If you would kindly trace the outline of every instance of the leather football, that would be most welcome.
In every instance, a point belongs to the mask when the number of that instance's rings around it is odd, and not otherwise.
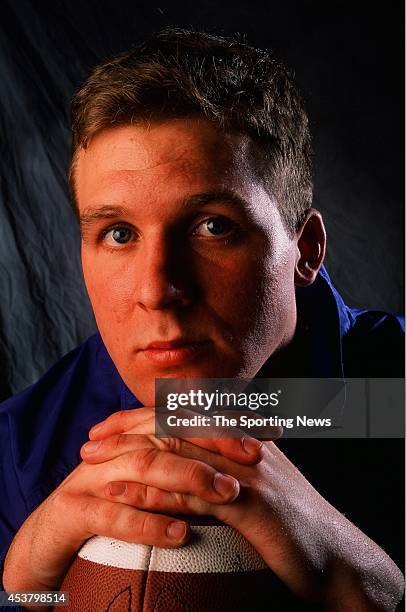
[[[60,589],[69,592],[71,602],[64,609],[73,612],[221,612],[251,611],[257,609],[255,602],[272,602],[272,584],[276,578],[252,545],[236,530],[223,524],[204,519],[193,522],[191,539],[180,549],[161,548],[129,543],[98,536],[89,539],[80,550],[69,570]]]

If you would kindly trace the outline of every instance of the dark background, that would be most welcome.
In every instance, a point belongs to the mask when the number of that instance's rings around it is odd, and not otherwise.
[[[69,160],[69,100],[88,70],[105,57],[123,50],[157,29],[168,25],[197,26],[219,33],[244,32],[251,44],[272,47],[293,70],[306,98],[314,138],[316,175],[315,204],[324,214],[329,237],[327,269],[349,305],[399,312],[403,310],[404,247],[403,176],[403,6],[402,2],[373,3],[361,1],[221,1],[172,2],[73,0],[37,1],[3,0],[0,11],[0,362],[0,400],[26,387],[47,370],[58,358],[86,338],[95,328],[80,271],[78,230],[69,203],[66,174]],[[401,440],[315,440],[305,444],[287,444],[290,458],[331,502],[386,549],[401,565],[403,549],[403,458]]]
[[[55,361],[93,332],[94,324],[80,273],[78,230],[69,203],[66,175],[69,159],[69,103],[74,91],[91,67],[105,57],[125,49],[157,29],[170,25],[203,27],[221,33],[241,32],[254,45],[272,47],[295,73],[306,100],[314,136],[316,181],[314,205],[324,213],[329,239],[326,267],[349,305],[400,312],[403,308],[403,3],[376,4],[365,2],[290,0],[261,2],[248,0],[219,2],[210,0],[172,2],[76,0],[3,0],[0,13],[0,132],[1,159],[0,196],[0,400],[30,385]]]

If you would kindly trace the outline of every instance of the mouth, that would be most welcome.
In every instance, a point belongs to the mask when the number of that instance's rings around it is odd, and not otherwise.
[[[171,341],[156,341],[152,342],[139,351],[145,358],[154,364],[163,367],[184,365],[192,361],[206,352],[211,343],[209,340],[199,341],[191,341],[184,339],[176,339]]]

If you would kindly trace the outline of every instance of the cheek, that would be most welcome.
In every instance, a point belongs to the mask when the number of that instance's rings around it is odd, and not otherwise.
[[[253,248],[228,256],[224,256],[216,261],[212,261],[208,266],[206,261],[196,270],[200,283],[204,287],[208,304],[224,315],[228,314],[241,325],[245,316],[247,325],[254,324],[262,312],[270,314],[278,312],[282,313],[294,294],[294,259],[291,248],[279,249],[278,255],[266,253],[265,249]]]
[[[234,345],[241,353],[247,363],[257,360],[262,364],[273,351],[290,340],[293,333],[296,320],[296,314],[294,280],[294,259],[290,249],[279,252],[278,257],[273,254],[259,258],[247,256],[228,269],[224,266],[221,270],[220,281],[218,285],[216,306],[221,308],[230,330]]]
[[[125,323],[132,311],[134,306],[135,278],[129,266],[122,262],[115,261],[111,258],[102,258],[92,257],[82,250],[82,264],[85,283],[99,329],[108,331],[112,323],[119,325]]]

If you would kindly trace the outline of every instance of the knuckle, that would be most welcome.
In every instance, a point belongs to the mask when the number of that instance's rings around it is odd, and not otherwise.
[[[181,510],[182,509],[188,509],[189,507],[189,498],[186,494],[175,492],[172,493],[172,494],[175,505],[177,507]]]
[[[165,440],[168,450],[175,453],[180,454],[181,450],[182,450],[183,446],[182,440],[179,438],[168,438]]]
[[[153,523],[155,520],[154,516],[147,513],[138,513],[129,517],[129,527],[131,532],[137,537],[148,542],[154,534]]]
[[[144,498],[143,497],[144,508],[152,510],[156,510],[160,508],[162,499],[162,492],[159,488],[152,487],[145,485],[145,488],[143,492]]]
[[[196,459],[203,453],[205,452],[205,449],[192,443],[191,442],[179,439],[178,442],[178,447],[177,454],[185,458]]]
[[[247,478],[244,482],[240,483],[241,496],[253,503],[260,502],[263,491],[263,485],[258,479],[254,478]],[[267,487],[267,496],[270,500],[274,501],[274,497],[273,492],[271,487]],[[275,496],[275,501],[277,498],[277,493]]]
[[[117,518],[118,510],[118,506],[113,503],[104,504],[100,503],[95,505],[92,510],[93,513],[96,518],[101,521],[103,525],[109,526],[115,522]]]
[[[135,434],[131,434],[133,440],[138,448],[150,448],[154,447],[153,441],[152,441],[150,436],[146,434],[140,433],[133,433]]]
[[[147,448],[142,448],[130,453],[130,460],[133,466],[138,472],[143,473],[148,472],[151,468],[156,459],[157,453],[157,449],[151,447]]]
[[[151,529],[151,522],[152,522],[149,515],[145,514],[140,517],[139,524],[139,533],[141,537],[146,538],[150,535]]]
[[[126,446],[127,437],[122,433],[120,433],[115,436],[113,444],[113,449],[116,451]]]
[[[104,534],[111,532],[119,522],[120,512],[119,504],[112,502],[101,502],[87,505],[87,511],[84,512],[87,527],[90,532]]]
[[[96,526],[99,522],[99,514],[93,504],[90,503],[90,500],[84,499],[79,502],[79,515],[87,532],[91,533],[95,533],[97,531]]]
[[[91,507],[89,501],[83,500],[80,504],[79,511],[80,509],[80,514],[83,525],[85,529],[88,533],[97,533],[96,525],[98,521],[97,520],[97,514],[95,511],[94,507]]]
[[[65,513],[69,513],[71,511],[73,500],[73,495],[69,492],[64,489],[58,489],[54,494],[52,498],[53,509],[57,512],[59,516],[63,516]]]
[[[136,506],[142,508],[148,507],[149,495],[149,487],[144,484],[137,484],[132,494],[132,503]]]
[[[207,489],[207,476],[206,471],[203,465],[196,461],[190,460],[187,465],[186,474],[188,481],[192,486],[194,490],[199,491]]]
[[[106,503],[101,500],[86,498],[81,500],[79,510],[80,510],[79,515],[87,531],[90,533],[106,532],[117,520],[117,512],[118,508],[116,504],[112,503]]]

